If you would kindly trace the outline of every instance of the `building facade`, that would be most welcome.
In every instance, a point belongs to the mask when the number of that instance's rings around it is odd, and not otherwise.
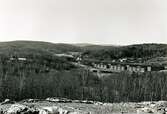
[[[104,63],[100,62],[102,63],[92,63],[92,66],[95,68],[108,71],[115,72],[127,71],[132,72],[141,72],[141,73],[145,72],[158,71],[163,70],[166,68],[162,66],[159,66],[148,65],[134,64],[122,64],[116,63],[118,64],[114,63],[113,64],[111,63]]]

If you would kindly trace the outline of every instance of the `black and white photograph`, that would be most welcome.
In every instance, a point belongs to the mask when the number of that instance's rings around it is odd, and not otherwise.
[[[167,0],[0,0],[0,114],[167,114]]]

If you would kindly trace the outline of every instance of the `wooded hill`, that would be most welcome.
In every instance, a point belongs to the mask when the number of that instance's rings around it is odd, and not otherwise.
[[[66,44],[56,44],[44,42],[17,41],[16,41],[14,42],[4,42],[0,43],[0,100],[3,100],[7,98],[15,100],[19,100],[29,98],[35,98],[58,97],[65,97],[73,99],[85,99],[102,101],[109,102],[133,101],[154,100],[167,100],[167,88],[166,81],[167,83],[166,73],[161,72],[157,72],[138,74],[135,73],[131,74],[124,72],[118,73],[114,73],[107,77],[101,78],[101,79],[96,75],[84,69],[76,67],[69,61],[64,58],[55,56],[54,53],[79,52],[83,53],[83,57],[84,57],[102,60],[103,59],[109,59],[123,57],[153,57],[166,56],[167,53],[166,50],[167,49],[165,44],[151,44],[135,45],[120,47],[122,46],[96,46],[90,49],[90,46],[77,46]],[[25,58],[26,60],[23,59],[19,60],[19,58]]]
[[[83,56],[88,58],[102,60],[109,60],[123,58],[151,58],[162,57],[166,57],[167,55],[167,44],[140,44],[136,45],[122,46],[90,46],[85,47],[85,52],[84,50]]]
[[[82,56],[85,57],[93,59],[97,59],[101,60],[108,59],[108,60],[122,58],[149,58],[162,57],[166,57],[167,55],[167,44],[142,44],[123,46],[117,46],[111,45],[111,46],[87,44],[88,45],[76,44],[67,44],[59,43],[57,44],[45,42],[29,41],[14,41],[12,42],[1,42],[0,45],[0,53],[8,55],[16,53],[27,54],[36,52],[41,51],[49,53],[58,53],[77,52],[82,52]]]
[[[65,53],[71,51],[81,51],[81,48],[73,45],[60,43],[58,44],[50,43],[46,42],[30,41],[13,41],[11,42],[0,42],[0,53],[7,54],[5,55],[15,54],[13,53],[18,54],[24,54],[28,53],[26,54],[32,53],[30,54],[34,53],[34,54],[39,51],[50,53]]]

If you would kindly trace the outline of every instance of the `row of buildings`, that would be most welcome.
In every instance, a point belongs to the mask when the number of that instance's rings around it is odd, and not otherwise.
[[[159,65],[148,65],[140,64],[134,63],[136,64],[121,63],[114,63],[98,62],[93,62],[92,65],[93,67],[99,69],[103,71],[119,72],[123,71],[136,72],[142,72],[140,73],[145,72],[158,71],[165,70],[166,68],[165,66]]]

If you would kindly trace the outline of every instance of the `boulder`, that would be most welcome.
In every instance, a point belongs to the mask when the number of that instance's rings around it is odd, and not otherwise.
[[[40,111],[39,109],[39,114],[92,114],[90,112],[86,112],[77,110],[68,110],[60,107],[52,106],[50,107],[41,107]]]
[[[49,111],[48,111],[44,109],[40,109],[39,112],[39,114],[49,114]]]
[[[156,106],[159,107],[167,107],[167,101],[158,101],[157,103],[156,101]]]
[[[42,107],[39,112],[39,114],[68,114],[69,111],[63,109],[59,107],[53,106],[49,107]]]
[[[46,101],[53,102],[58,102],[61,101],[57,98],[47,98]]]
[[[146,113],[154,113],[155,112],[152,108],[146,107],[142,108],[141,108],[137,110],[137,114],[139,114],[143,112]]]
[[[1,105],[8,104],[14,104],[16,102],[9,100],[11,99],[5,99],[1,104]]]
[[[39,99],[24,99],[26,100],[22,100],[21,102],[28,103],[34,103],[40,101]]]
[[[84,100],[82,100],[81,103],[90,104],[94,104],[94,101]]]
[[[56,98],[47,98],[46,101],[53,102],[68,103],[72,102],[72,100],[71,99],[63,98],[58,98],[54,97]]]
[[[68,114],[70,111],[60,108],[58,110],[59,114]]]
[[[94,102],[94,105],[103,105],[103,103],[101,102]]]
[[[81,103],[81,100],[74,100],[71,102],[76,103]]]
[[[15,104],[13,105],[8,109],[6,113],[9,114],[20,114],[18,113],[25,114],[37,114],[40,112],[34,107],[29,107],[25,105],[19,104]]]
[[[19,104],[15,104],[13,105],[7,110],[7,114],[17,114],[21,112],[29,110],[28,109],[28,107],[24,105]]]

